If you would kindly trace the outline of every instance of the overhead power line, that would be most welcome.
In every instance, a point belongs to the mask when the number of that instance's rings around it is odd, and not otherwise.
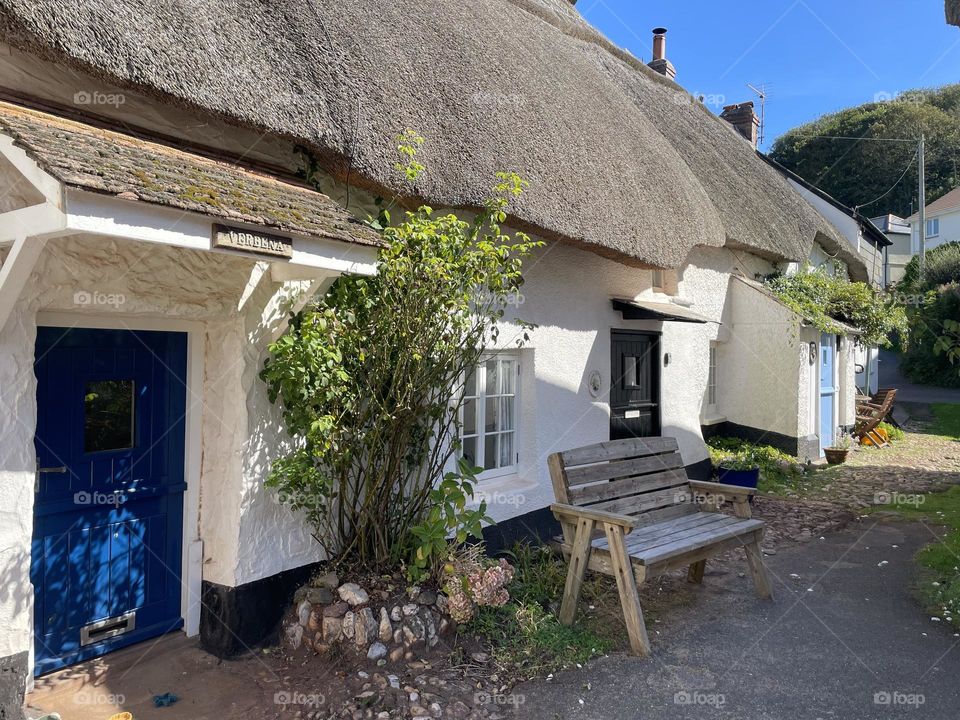
[[[907,164],[897,181],[884,193],[875,199],[869,202],[857,205],[856,209],[864,208],[877,202],[888,196],[902,181],[913,165],[919,153],[920,149],[918,144],[917,149]]]

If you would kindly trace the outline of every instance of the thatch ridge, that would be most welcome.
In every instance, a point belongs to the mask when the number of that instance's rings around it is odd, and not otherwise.
[[[130,0],[0,0],[0,34],[6,42],[119,84],[275,134],[305,140],[331,172],[376,189],[396,187],[392,137],[408,126],[428,139],[421,157],[429,169],[418,191],[433,204],[472,208],[483,200],[496,170],[516,170],[532,184],[513,210],[518,223],[608,256],[663,267],[681,266],[692,247],[736,244],[776,258],[806,259],[817,233],[836,237],[838,233],[730,128],[684,91],[599,35],[566,0],[315,0],[311,3],[290,1],[218,0],[143,3]]]
[[[946,0],[946,19],[949,24],[960,26],[960,0]]]

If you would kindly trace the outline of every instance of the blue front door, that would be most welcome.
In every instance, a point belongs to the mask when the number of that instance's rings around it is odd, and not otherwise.
[[[836,396],[835,377],[836,339],[834,335],[822,334],[820,344],[820,455],[824,456],[823,449],[833,444],[836,425],[835,414],[835,400]]]
[[[186,334],[176,333],[38,327],[35,362],[38,408],[35,444],[38,459],[31,571],[34,592],[35,673],[39,675],[181,627],[180,590],[184,475]]]

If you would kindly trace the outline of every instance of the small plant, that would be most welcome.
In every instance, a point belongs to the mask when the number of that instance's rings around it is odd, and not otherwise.
[[[407,569],[408,578],[413,581],[420,581],[427,577],[439,577],[441,567],[448,558],[451,548],[462,545],[469,536],[480,539],[483,523],[494,522],[486,514],[486,501],[481,501],[477,509],[472,509],[467,506],[474,495],[473,489],[477,475],[481,470],[462,458],[459,462],[459,473],[448,473],[440,484],[429,493],[430,508],[425,519],[410,529],[416,540],[411,564]]]
[[[457,623],[465,623],[472,619],[479,607],[502,607],[509,601],[510,597],[506,587],[513,579],[515,572],[513,567],[505,559],[493,560],[485,557],[482,545],[463,545],[458,547],[444,568],[444,590],[448,598],[450,615]]]
[[[876,429],[883,431],[886,435],[888,440],[893,441],[899,441],[904,439],[905,435],[904,431],[889,423],[885,422],[881,422]]]
[[[760,465],[754,453],[750,450],[742,450],[740,452],[723,456],[717,464],[720,467],[738,471],[759,469]]]
[[[841,430],[836,436],[834,442],[830,447],[830,449],[841,450],[849,450],[852,444],[852,440],[849,434]]]

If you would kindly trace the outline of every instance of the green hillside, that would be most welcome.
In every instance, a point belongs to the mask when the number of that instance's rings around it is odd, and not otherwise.
[[[775,141],[770,153],[771,157],[847,205],[860,208],[865,215],[873,216],[891,212],[905,217],[915,211],[918,179],[915,161],[893,192],[878,202],[866,205],[887,191],[900,177],[916,153],[916,142],[878,142],[869,138],[895,138],[918,139],[921,133],[926,134],[927,198],[929,203],[960,184],[960,83],[939,88],[910,91],[888,101],[869,103],[828,115],[786,133]],[[858,142],[836,137],[864,138]]]

